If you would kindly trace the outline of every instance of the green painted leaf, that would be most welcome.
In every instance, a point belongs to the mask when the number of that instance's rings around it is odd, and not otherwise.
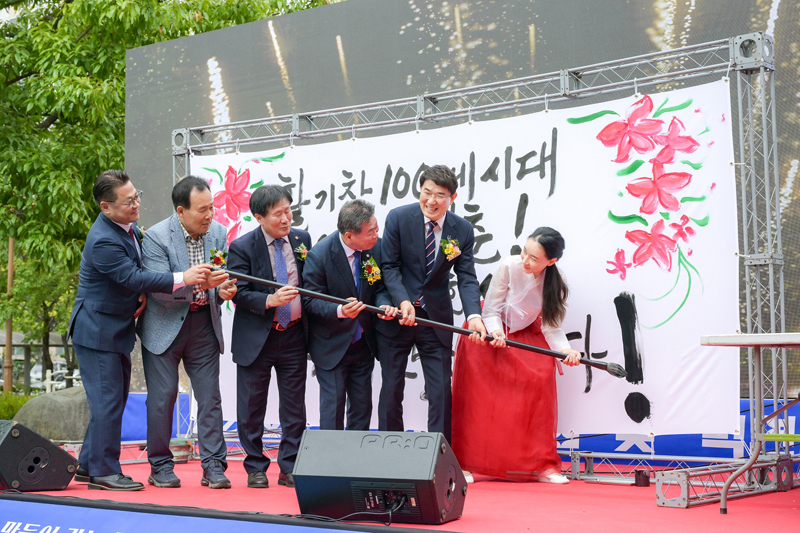
[[[707,214],[707,216],[701,219],[697,219],[690,217],[688,218],[693,221],[697,226],[704,227],[709,224],[710,218]]]
[[[608,214],[609,219],[614,222],[620,224],[642,223],[646,228],[649,224],[646,219],[645,219],[639,215],[634,214],[623,216],[618,216],[609,211]]]
[[[631,174],[640,168],[644,164],[645,160],[636,160],[625,168],[617,172],[617,176],[626,176]]]
[[[698,163],[693,163],[687,160],[682,160],[681,163],[690,166],[692,169],[697,170],[701,169],[703,167],[703,163],[702,162]]]
[[[703,131],[698,134],[698,136],[706,133],[710,131],[710,128],[707,126]]]
[[[670,213],[666,212],[660,212],[661,217],[666,220],[670,220]]]
[[[692,202],[700,202],[704,201],[708,198],[707,197],[703,195],[704,196],[694,197],[684,197],[680,199],[681,203]]]
[[[256,189],[264,184],[264,183],[263,179],[255,183],[250,186],[250,189]]]
[[[249,222],[253,219],[249,216],[247,216],[243,217],[244,220]]]
[[[219,171],[213,168],[205,167],[203,167],[203,169],[216,174],[219,178],[221,184],[224,184],[224,180],[223,177]]]
[[[664,113],[678,111],[684,109],[688,107],[693,103],[693,99],[689,99],[682,103],[675,106],[669,107],[663,107],[667,102],[667,100],[663,103],[653,115],[653,118],[657,118],[659,116]]]
[[[604,110],[582,117],[568,118],[567,122],[571,124],[579,124],[592,121],[605,115],[612,114],[618,116],[620,115],[616,112],[611,110]]]

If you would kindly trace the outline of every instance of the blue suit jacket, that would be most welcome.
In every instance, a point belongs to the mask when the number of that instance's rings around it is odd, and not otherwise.
[[[150,273],[142,270],[140,258],[132,238],[118,225],[101,213],[92,226],[87,236],[80,267],[78,290],[69,326],[69,333],[74,343],[99,351],[130,354],[135,342],[135,326],[134,313],[139,305],[138,298],[141,293],[158,292],[171,293],[173,285],[173,273]],[[140,235],[138,228],[134,222],[134,235]]]
[[[382,243],[382,267],[384,282],[394,302],[398,305],[405,300],[416,302],[422,295],[426,304],[425,310],[431,320],[453,325],[453,310],[449,285],[449,276],[451,269],[456,273],[459,292],[465,316],[481,313],[479,285],[474,266],[473,248],[474,244],[474,230],[470,223],[452,212],[448,212],[443,225],[442,238],[458,239],[461,254],[450,261],[446,259],[440,244],[433,270],[428,278],[425,274],[425,231],[423,214],[418,203],[392,209],[387,216]],[[452,333],[436,328],[436,333],[442,343],[448,346],[452,344]]]
[[[237,307],[234,315],[231,349],[234,363],[247,367],[254,362],[266,342],[274,320],[275,308],[266,309],[266,302],[268,295],[276,291],[266,286],[239,280],[237,284],[237,294],[232,298]],[[275,280],[263,231],[260,226],[232,242],[229,249],[228,266],[230,270],[272,281]],[[305,245],[308,250],[312,247],[309,233],[299,229],[291,229],[288,238],[289,244],[294,251],[300,244]],[[304,261],[300,259],[300,254],[294,252],[301,287]],[[306,327],[305,315],[302,323]]]
[[[189,311],[189,306],[193,298],[192,286],[185,286],[170,294],[162,294],[156,293],[149,295],[148,304],[138,321],[137,330],[143,345],[153,354],[163,354],[176,338]],[[176,214],[148,229],[143,240],[143,265],[146,271],[155,272],[181,272],[189,269],[191,265],[183,230]],[[211,249],[227,251],[226,230],[219,222],[212,221],[210,229],[204,238],[204,249],[203,262],[209,262]],[[217,297],[217,289],[207,291],[209,302],[213,329],[219,343],[220,351],[224,353],[224,348],[219,306],[222,300]]]
[[[309,321],[309,333],[308,344],[310,356],[315,365],[325,370],[331,370],[340,362],[350,346],[358,321],[363,329],[363,336],[373,354],[377,355],[377,346],[374,333],[376,327],[388,336],[400,329],[396,321],[379,320],[375,314],[365,311],[360,313],[357,319],[339,318],[337,314],[338,304],[303,296],[303,307]],[[370,285],[366,279],[361,279],[361,292],[357,295],[355,281],[337,231],[317,243],[307,256],[303,273],[304,288],[341,298],[354,297],[371,306],[391,305],[391,299],[381,279]],[[374,248],[362,252],[362,263],[372,258],[381,265],[380,239]]]

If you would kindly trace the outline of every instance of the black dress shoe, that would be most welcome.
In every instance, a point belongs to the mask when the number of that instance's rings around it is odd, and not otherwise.
[[[75,481],[81,483],[88,483],[90,478],[88,470],[84,468],[79,466],[76,471],[74,478]]]
[[[107,476],[92,476],[89,478],[88,487],[91,490],[102,490],[125,491],[136,491],[144,489],[144,485],[141,483],[133,481],[131,478],[120,473]]]
[[[249,488],[268,488],[269,486],[268,480],[265,473],[261,471],[256,471],[248,474],[247,484]]]
[[[283,485],[289,487],[293,487],[295,486],[294,482],[293,473],[285,473],[281,472],[279,475],[278,484]]]

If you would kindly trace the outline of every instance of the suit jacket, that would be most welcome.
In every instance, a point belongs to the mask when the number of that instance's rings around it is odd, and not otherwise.
[[[425,243],[425,228],[424,217],[418,203],[392,209],[387,215],[381,247],[383,279],[396,306],[406,299],[414,303],[423,295],[426,306],[425,310],[431,320],[452,325],[454,317],[449,285],[449,276],[451,269],[456,273],[459,292],[465,316],[480,314],[480,292],[474,265],[474,231],[471,223],[449,211],[443,223],[442,239],[457,239],[462,254],[448,261],[439,244],[435,244],[439,248],[431,275],[426,278]],[[436,328],[436,333],[442,343],[448,346],[452,344],[452,333]]]
[[[232,344],[231,348],[234,363],[244,366],[248,366],[253,363],[263,347],[270,333],[274,319],[275,308],[266,309],[267,296],[276,290],[265,286],[240,280],[237,283],[237,293],[232,300],[237,306],[234,318],[232,332]],[[260,226],[233,241],[230,246],[228,260],[228,268],[233,271],[273,281],[275,280],[263,231]],[[309,233],[303,230],[292,228],[288,236],[288,241],[293,251],[303,243],[310,250],[311,242]],[[304,262],[298,252],[294,252],[301,286]],[[306,317],[303,315],[303,327],[307,328]]]
[[[171,293],[174,282],[172,273],[154,273],[142,271],[140,258],[132,238],[118,225],[101,213],[89,231],[82,254],[78,289],[68,331],[73,343],[100,351],[130,354],[135,344],[135,323],[134,314],[139,305],[138,298],[141,293],[158,292]],[[135,236],[141,234],[135,222],[133,226]]]
[[[153,354],[163,354],[176,338],[188,313],[193,297],[192,286],[185,286],[170,294],[149,294],[148,305],[138,321],[137,331],[144,347]],[[143,240],[143,266],[147,272],[181,272],[189,269],[191,265],[183,230],[176,214],[151,227],[146,233]],[[211,227],[204,238],[204,249],[203,262],[209,262],[211,249],[227,251],[226,230],[218,221],[212,221]],[[207,290],[211,314],[213,329],[219,343],[220,351],[224,353],[224,348],[220,314],[221,299],[217,295],[217,289]]]
[[[331,370],[340,362],[350,346],[358,323],[363,329],[363,336],[374,356],[378,353],[374,331],[378,327],[386,336],[399,329],[397,322],[378,319],[375,314],[363,310],[356,319],[337,317],[338,304],[303,296],[303,307],[309,321],[309,353],[315,365],[325,370]],[[354,297],[369,305],[391,305],[391,300],[382,279],[371,284],[365,279],[361,279],[361,291],[357,294],[355,281],[337,231],[317,243],[307,256],[303,273],[304,288],[341,298]],[[371,258],[381,265],[380,239],[374,248],[362,251],[361,258],[362,264]]]

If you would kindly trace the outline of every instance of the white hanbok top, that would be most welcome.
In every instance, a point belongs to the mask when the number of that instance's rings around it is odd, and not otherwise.
[[[520,256],[511,256],[502,260],[497,271],[493,277],[485,298],[482,314],[482,318],[488,332],[502,329],[506,333],[520,331],[531,325],[541,313],[543,298],[544,272],[537,278],[523,269]],[[552,327],[542,323],[542,333],[551,349],[560,351],[570,347],[565,332],[559,327]]]

